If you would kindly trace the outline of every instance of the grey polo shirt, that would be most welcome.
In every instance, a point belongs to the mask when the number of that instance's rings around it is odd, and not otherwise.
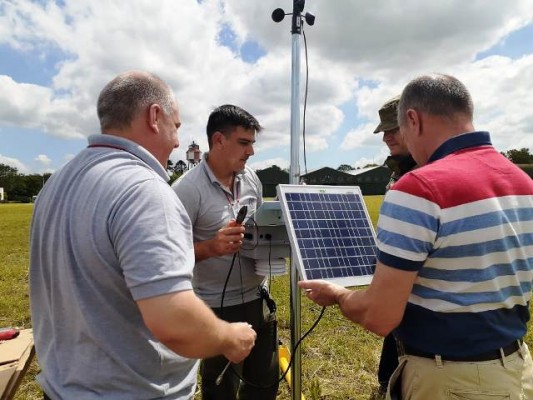
[[[236,174],[234,188],[235,196],[219,182],[206,161],[208,154],[204,154],[203,161],[195,167],[188,171],[179,179],[173,183],[172,187],[182,202],[191,220],[193,227],[193,237],[195,242],[212,239],[218,230],[228,223],[230,219],[235,218],[240,206],[248,205],[248,215],[252,214],[262,202],[262,184],[253,170],[247,166],[240,173]],[[227,255],[218,257],[212,257],[196,263],[193,276],[193,285],[195,293],[211,307],[216,308],[220,307],[221,303],[223,287],[229,272],[233,255]],[[264,282],[265,277],[255,274],[255,260],[246,257],[238,256],[229,279],[224,296],[224,306],[230,306],[249,302],[259,297],[258,287]]]
[[[196,383],[197,361],[184,358],[171,351],[155,339],[144,323],[135,300],[191,289],[194,255],[190,221],[181,203],[169,186],[166,171],[148,151],[131,141],[110,135],[96,135],[89,138],[90,147],[84,150],[48,180],[36,201],[31,228],[30,287],[33,330],[37,354],[42,371],[37,379],[49,397],[67,399],[191,399]]]

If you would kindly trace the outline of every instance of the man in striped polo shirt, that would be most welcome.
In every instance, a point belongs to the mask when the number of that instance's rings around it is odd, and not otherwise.
[[[398,113],[400,128],[411,154],[420,167],[401,178],[385,196],[378,223],[378,261],[373,281],[365,291],[353,291],[325,282],[309,281],[299,283],[310,299],[322,305],[338,304],[347,318],[380,335],[384,335],[393,330],[399,344],[400,364],[391,379],[388,396],[410,399],[533,399],[533,367],[530,352],[523,339],[527,329],[533,277],[533,180],[494,149],[488,132],[475,131],[473,124],[473,104],[466,87],[454,77],[443,75],[421,76],[410,82],[402,93]]]

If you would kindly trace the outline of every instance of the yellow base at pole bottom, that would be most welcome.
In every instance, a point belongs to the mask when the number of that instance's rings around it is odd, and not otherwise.
[[[290,353],[287,348],[287,347],[283,345],[279,345],[279,362],[280,370],[284,373],[287,371],[291,357]],[[291,374],[290,369],[285,376],[285,378],[290,388],[291,386]],[[303,394],[301,394],[301,400],[305,400],[305,398]]]

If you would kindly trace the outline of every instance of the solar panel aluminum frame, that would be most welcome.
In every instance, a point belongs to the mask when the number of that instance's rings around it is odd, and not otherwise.
[[[280,202],[283,215],[292,250],[292,256],[295,260],[300,276],[303,280],[314,279],[321,279],[329,281],[345,287],[363,286],[369,284],[372,279],[375,267],[377,257],[376,235],[367,210],[360,188],[357,186],[341,186],[281,184],[277,186],[278,198]],[[368,262],[364,265],[355,265],[349,264],[347,268],[362,267],[361,271],[367,271],[359,275],[313,278],[307,271],[301,249],[298,243],[298,237],[295,230],[294,221],[291,215],[287,195],[296,193],[301,194],[347,195],[354,196],[360,205],[360,209],[363,213],[366,226],[364,227],[371,236],[365,239],[370,241],[373,263]],[[342,257],[347,262],[356,262],[358,258]],[[342,268],[333,268],[329,271],[334,273]]]

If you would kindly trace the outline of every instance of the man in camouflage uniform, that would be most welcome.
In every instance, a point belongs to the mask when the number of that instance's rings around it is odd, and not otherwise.
[[[411,156],[400,132],[397,117],[397,110],[400,96],[395,96],[384,103],[379,110],[380,123],[373,132],[376,134],[383,131],[383,141],[389,149],[390,155],[384,163],[392,172],[389,182],[386,187],[387,192],[391,187],[402,176],[416,167],[416,163]],[[380,361],[378,372],[379,390],[377,397],[379,399],[384,398],[389,380],[392,374],[398,365],[398,356],[395,339],[392,333],[384,338],[383,346]]]

